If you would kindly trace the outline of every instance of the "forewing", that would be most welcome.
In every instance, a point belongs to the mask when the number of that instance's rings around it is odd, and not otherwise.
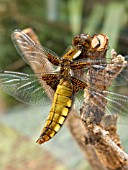
[[[41,79],[42,75],[40,74],[38,74],[38,79],[37,76],[33,75],[26,74],[22,73],[6,71],[1,71],[0,74],[0,86],[5,92],[14,97],[18,100],[22,102],[27,104],[40,106],[41,105],[46,105],[50,103],[50,101],[46,93],[51,89],[50,86],[46,86],[48,87],[44,90],[39,81],[42,83],[46,83]]]
[[[58,55],[49,50],[46,50],[46,48],[42,47],[38,44],[33,41],[29,36],[22,31],[20,30],[15,30],[11,36],[14,44],[18,52],[22,57],[24,61],[30,65],[33,69],[36,69],[36,72],[41,72],[45,70],[45,71],[47,70],[47,66],[49,66],[49,70],[47,71],[53,71],[53,68],[51,64],[48,60],[48,56],[53,57],[58,58]]]
[[[101,70],[101,75],[102,73],[102,69],[106,68],[105,69],[108,71],[104,72],[105,75],[102,75],[102,81],[105,85],[106,83],[106,82],[104,78],[107,75],[105,74],[110,74],[114,75],[115,73],[116,77],[113,80],[112,84],[111,85],[112,87],[121,86],[127,86],[128,84],[128,58],[126,57],[124,57],[120,55],[119,54],[116,58],[112,59],[106,59],[106,63],[105,64],[101,64],[103,63],[93,66],[98,68],[96,68],[97,75],[99,75],[100,74],[100,70]],[[113,69],[113,61],[115,66],[115,67],[119,68],[122,67],[122,68],[118,74],[116,75],[117,70],[115,69]]]
[[[116,63],[114,67],[120,68],[120,67],[122,68],[120,72],[115,78],[111,84],[111,86],[116,87],[114,86],[119,86],[128,85],[128,56],[124,57],[120,55],[119,55],[114,58],[110,59],[111,58],[103,59],[95,59],[97,60],[91,59],[81,59],[72,63],[71,66],[72,64],[73,75],[74,75],[83,79],[84,80],[87,76],[87,72],[88,74],[89,70],[94,70],[95,72],[95,74],[93,75],[91,75],[91,79],[96,79],[96,80],[101,82],[102,80],[102,84],[106,85],[107,81],[104,77],[106,77],[106,74],[116,74],[117,70],[116,69],[112,69],[113,67],[113,63]],[[84,68],[80,69],[80,66]],[[103,75],[103,69],[104,71],[105,69],[104,73]],[[123,68],[122,66],[123,64]]]
[[[114,78],[112,82],[111,87],[122,86],[128,86],[128,66],[127,62],[126,64],[127,60],[125,60],[124,65],[121,70],[120,73],[117,74],[115,78]],[[105,84],[107,83],[104,77],[107,75],[105,74],[116,74],[116,68],[115,70],[113,69],[114,70],[110,69],[113,67],[113,63],[109,63],[104,66],[100,65],[98,65],[96,67],[96,65],[92,68],[94,68],[96,73],[95,76],[93,77],[92,75],[92,79],[98,78],[97,77],[96,75],[100,75],[101,72],[100,80],[101,82],[101,76],[102,78],[102,83]],[[117,63],[116,67],[118,68],[122,66],[122,64],[118,63]],[[104,76],[103,74],[102,71],[104,69],[107,68],[106,70],[108,71],[104,72]]]

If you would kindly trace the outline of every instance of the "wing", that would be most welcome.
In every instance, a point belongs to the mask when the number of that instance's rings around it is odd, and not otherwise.
[[[115,65],[115,68],[118,68],[116,69],[113,69],[113,60],[110,61],[112,62],[106,62],[106,64],[104,67],[102,64],[94,65],[95,66],[91,65],[93,66],[93,70],[94,68],[96,73],[95,76],[95,77],[93,75],[92,78],[93,79],[96,77],[96,75],[100,75],[100,71],[101,72],[101,76],[98,77],[102,77],[102,83],[103,82],[105,84],[106,84],[106,80],[103,77],[106,77],[104,76],[103,75],[102,70],[105,69],[107,70],[104,73],[104,75],[109,74],[116,75],[115,79],[113,81],[111,85],[112,87],[121,86],[125,86],[123,85],[127,86],[128,84],[128,65],[127,63],[128,59],[123,57],[120,54],[116,59]],[[120,72],[117,74],[116,74],[117,70],[119,67],[121,68]]]
[[[88,71],[90,70],[90,73],[92,70],[95,71],[95,75],[91,74],[91,78],[92,80],[97,79],[98,82],[98,78],[99,76],[99,81],[103,83],[101,84],[106,84],[107,82],[105,81],[107,81],[104,77],[108,74],[116,75],[114,80],[113,81],[111,85],[112,87],[119,86],[128,85],[128,56],[124,57],[120,55],[119,55],[112,59],[102,59],[98,60],[86,59],[81,59],[72,63],[71,64],[72,69],[73,71],[73,75],[74,75],[80,78],[82,77],[83,80],[86,79]],[[120,68],[121,68],[120,73],[119,71],[118,75],[116,74],[117,70],[116,68]],[[115,68],[113,68],[113,62],[115,66],[114,66]],[[107,70],[103,72],[103,70]]]
[[[46,86],[44,91],[41,85],[42,83],[45,85],[46,85],[45,81],[42,80],[42,74],[35,75],[31,75],[22,73],[6,71],[1,71],[0,74],[0,86],[5,92],[14,97],[18,100],[24,103],[30,104],[33,105],[38,105],[38,106],[42,105],[46,105],[51,102],[50,101],[49,98],[46,94],[51,88],[50,86]],[[56,84],[54,82],[54,89]],[[47,80],[49,83],[48,79],[49,79],[47,76]],[[53,80],[56,81],[55,79]],[[55,78],[55,76],[53,77]],[[39,82],[40,80],[40,84]],[[50,78],[51,80],[51,77]],[[57,77],[56,78],[57,80]]]
[[[40,45],[35,43],[29,36],[22,31],[20,30],[15,30],[11,36],[13,42],[19,54],[22,56],[23,60],[31,66],[32,66],[33,69],[36,69],[36,71],[41,72],[45,70],[46,72],[46,68],[48,64],[49,66],[49,71],[53,71],[53,69],[51,63],[50,64],[49,59],[54,64],[59,65],[59,63],[60,59],[59,59],[58,55],[51,51],[45,48],[40,46]]]

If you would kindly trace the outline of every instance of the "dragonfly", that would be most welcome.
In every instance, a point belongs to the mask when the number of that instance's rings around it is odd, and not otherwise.
[[[100,75],[100,72],[110,65],[112,64],[112,59],[106,59],[106,53],[108,49],[108,37],[103,34],[95,34],[91,36],[87,34],[81,34],[73,38],[71,48],[66,51],[62,57],[59,56],[54,52],[38,44],[34,41],[26,34],[20,30],[15,30],[12,34],[12,40],[16,49],[21,56],[24,61],[31,66],[36,70],[36,74],[29,74],[17,72],[8,71],[0,70],[0,87],[7,93],[15,98],[20,101],[28,104],[41,106],[42,105],[46,105],[49,99],[48,95],[51,89],[54,93],[54,95],[50,111],[40,136],[37,141],[38,144],[42,144],[50,140],[60,129],[68,116],[77,95],[80,90],[88,90],[95,98],[95,103],[101,110],[104,106],[109,113],[115,113],[119,112],[119,115],[127,113],[128,109],[125,107],[128,103],[128,96],[123,94],[118,93],[105,89],[101,91],[100,87],[90,86],[90,80],[88,81],[87,72],[94,70],[96,74],[91,76],[91,81],[96,80],[96,75]],[[119,85],[117,86],[127,85],[127,71],[127,63],[124,61],[125,65],[123,70],[112,84],[114,86]],[[104,84],[106,83],[106,81],[103,74],[101,74],[100,82]],[[110,101],[105,106],[101,100],[101,95],[106,101]],[[78,97],[79,101],[82,102],[81,97]],[[50,68],[47,71],[47,66]],[[113,74],[115,74],[113,69]]]

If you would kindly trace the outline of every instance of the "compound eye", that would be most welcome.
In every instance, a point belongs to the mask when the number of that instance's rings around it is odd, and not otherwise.
[[[72,40],[72,44],[75,46],[77,46],[80,42],[80,38],[81,37],[77,36],[73,38],[75,39]]]

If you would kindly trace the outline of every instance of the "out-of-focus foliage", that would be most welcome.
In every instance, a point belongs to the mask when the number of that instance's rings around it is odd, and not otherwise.
[[[0,0],[0,69],[27,72],[31,72],[30,68],[27,66],[17,53],[14,47],[10,37],[11,33],[16,29],[24,29],[28,27],[32,27],[37,34],[43,46],[45,46],[59,54],[61,56],[69,45],[71,45],[72,37],[80,33],[87,33],[91,34],[98,33],[103,33],[109,36],[110,44],[110,48],[114,48],[120,53],[124,55],[128,55],[128,0],[95,0],[97,1],[91,0],[34,0],[29,1],[23,0]],[[26,130],[23,124],[20,117],[14,118],[19,112],[13,110],[14,114],[10,121],[10,117],[4,117],[7,121],[3,121],[4,125],[5,126],[1,125],[0,130],[0,136],[1,140],[0,149],[1,153],[5,153],[7,155],[7,159],[3,159],[2,165],[4,165],[2,170],[18,168],[21,169],[20,165],[18,166],[17,162],[21,162],[21,157],[25,169],[41,169],[40,166],[37,166],[37,162],[43,161],[42,155],[47,154],[41,152],[39,148],[35,148],[36,146],[32,146],[29,150],[30,153],[26,152],[26,148],[34,142],[27,143],[29,141],[22,142],[23,136],[18,136],[16,131],[9,128],[13,123],[9,123],[14,119],[14,128],[19,132],[28,136],[25,132],[30,132],[30,136],[35,133],[31,133],[36,129]],[[3,93],[0,93],[0,111],[4,110],[6,106],[5,101],[9,104],[14,106],[16,104],[15,100],[9,97]],[[55,153],[58,146],[64,150],[72,145],[73,140],[70,137],[69,139],[68,145],[57,145],[55,139],[54,141],[50,148],[52,151],[52,146]],[[73,158],[73,162],[68,160],[70,164],[67,169],[80,170],[85,169],[85,164],[83,168],[83,162],[76,165]],[[33,120],[42,122],[41,118],[36,119],[30,116],[30,118],[26,121],[26,115],[23,116],[27,128],[31,126],[27,124],[27,121],[31,124],[34,129],[34,126]],[[13,152],[13,148],[16,148],[16,154],[13,154],[15,158],[11,160],[11,152]],[[65,166],[61,166],[57,161],[56,169],[65,169]],[[75,156],[67,152],[68,155],[67,160],[69,157],[73,157]],[[12,162],[17,166],[8,167]],[[16,123],[22,125],[18,130]],[[27,159],[27,155],[31,155],[29,162]],[[42,109],[44,112],[48,113],[48,109]],[[62,136],[60,140],[62,144],[63,144],[63,140]],[[16,136],[16,140],[11,141],[11,137],[13,140]],[[39,156],[41,160],[35,158]],[[47,167],[47,170],[51,169],[51,167]],[[35,111],[41,112],[41,109]],[[77,149],[75,155],[78,155]],[[51,165],[53,163],[50,158]],[[42,170],[43,168],[43,164],[41,164]],[[39,150],[39,155],[36,154]],[[21,109],[24,113],[26,111]],[[5,124],[8,126],[10,126],[6,128]],[[10,110],[7,116],[9,116]],[[66,133],[63,133],[65,137]],[[20,152],[20,148],[23,152]],[[19,115],[23,113],[20,112]],[[75,150],[75,147],[72,149]],[[26,154],[25,156],[22,153]],[[28,109],[26,112],[28,113]],[[54,146],[56,145],[54,150]],[[34,158],[33,154],[35,154]]]

